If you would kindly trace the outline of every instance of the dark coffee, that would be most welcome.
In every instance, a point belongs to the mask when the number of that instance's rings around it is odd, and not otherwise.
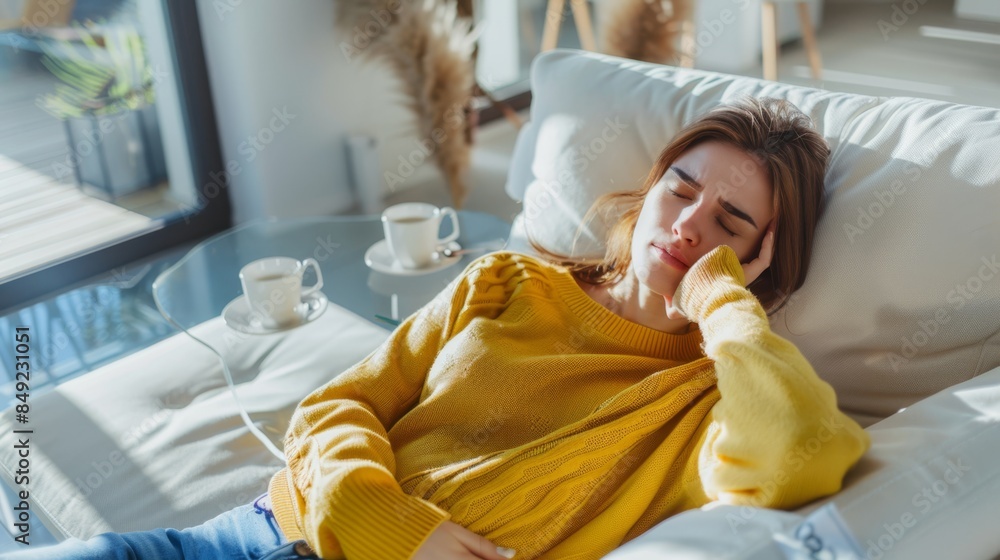
[[[398,218],[391,221],[398,223],[405,224],[414,223],[418,223],[430,219],[426,217],[421,217],[410,217]]]
[[[256,278],[257,281],[269,281],[278,280],[286,277],[288,275],[282,274],[271,274],[257,277]]]

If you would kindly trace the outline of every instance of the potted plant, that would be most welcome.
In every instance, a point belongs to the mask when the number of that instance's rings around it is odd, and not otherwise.
[[[132,25],[105,27],[76,25],[80,41],[56,41],[45,44],[42,62],[60,81],[54,93],[43,96],[39,104],[48,112],[64,121],[70,152],[69,159],[79,187],[84,191],[88,185],[95,187],[112,199],[157,183],[166,178],[166,165],[154,103],[153,72],[146,59],[143,41]],[[65,165],[56,174],[69,173]]]

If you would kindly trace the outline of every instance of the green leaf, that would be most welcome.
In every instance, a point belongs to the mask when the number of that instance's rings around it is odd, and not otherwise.
[[[79,35],[79,42],[49,41],[41,43],[43,54],[42,64],[60,81],[54,94],[46,96],[42,104],[49,112],[73,116],[80,114],[109,114],[135,109],[156,102],[151,78],[153,74],[146,58],[143,40],[133,26],[98,24],[85,27],[76,22],[75,27]],[[104,47],[98,41],[98,35],[104,38]]]

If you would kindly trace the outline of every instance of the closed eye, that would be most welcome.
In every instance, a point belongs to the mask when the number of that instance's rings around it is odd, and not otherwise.
[[[735,237],[736,233],[727,228],[719,218],[715,218],[717,222],[724,231],[731,237]],[[680,198],[689,200],[689,198],[681,195],[675,191],[671,190],[669,192],[674,196]]]
[[[733,232],[726,227],[721,220],[717,218],[717,221],[722,229],[725,230],[730,237],[734,237],[736,236],[735,232]]]

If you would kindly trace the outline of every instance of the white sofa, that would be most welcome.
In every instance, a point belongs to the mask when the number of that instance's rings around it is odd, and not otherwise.
[[[716,104],[744,93],[785,97],[810,114],[835,151],[828,179],[830,203],[822,221],[809,277],[788,310],[774,318],[772,328],[799,346],[821,375],[837,389],[843,408],[871,431],[873,448],[846,477],[844,491],[791,512],[736,508],[716,503],[672,517],[608,556],[616,560],[663,558],[782,558],[775,538],[824,504],[835,503],[849,530],[872,559],[987,559],[1000,552],[1000,535],[993,528],[1000,490],[1000,279],[980,281],[974,295],[959,309],[946,308],[948,291],[979,272],[979,258],[1000,251],[1000,165],[1000,115],[996,110],[913,99],[889,99],[826,92],[701,71],[651,65],[589,53],[559,50],[542,55],[534,62],[531,121],[518,138],[506,191],[526,205],[514,225],[512,248],[523,248],[526,226],[547,245],[558,250],[595,193],[634,185],[677,128]],[[280,464],[242,425],[214,356],[182,333],[33,399],[32,509],[57,538],[199,523],[259,495]],[[229,345],[237,387],[251,417],[277,447],[296,403],[321,383],[364,357],[384,340],[388,332],[334,305],[317,322],[288,332]],[[948,309],[948,320],[895,370],[886,357],[940,309]],[[13,410],[0,413],[0,475],[10,485],[15,467]],[[583,169],[573,163],[582,142],[591,143],[615,117],[628,125]],[[883,212],[848,240],[843,226],[880,203]],[[227,327],[219,318],[195,327],[202,337],[223,337]],[[927,510],[914,500],[926,489],[937,498]],[[885,195],[897,179],[907,180],[890,205]],[[922,172],[910,181],[907,162]],[[955,126],[941,135],[931,134],[939,126]]]

